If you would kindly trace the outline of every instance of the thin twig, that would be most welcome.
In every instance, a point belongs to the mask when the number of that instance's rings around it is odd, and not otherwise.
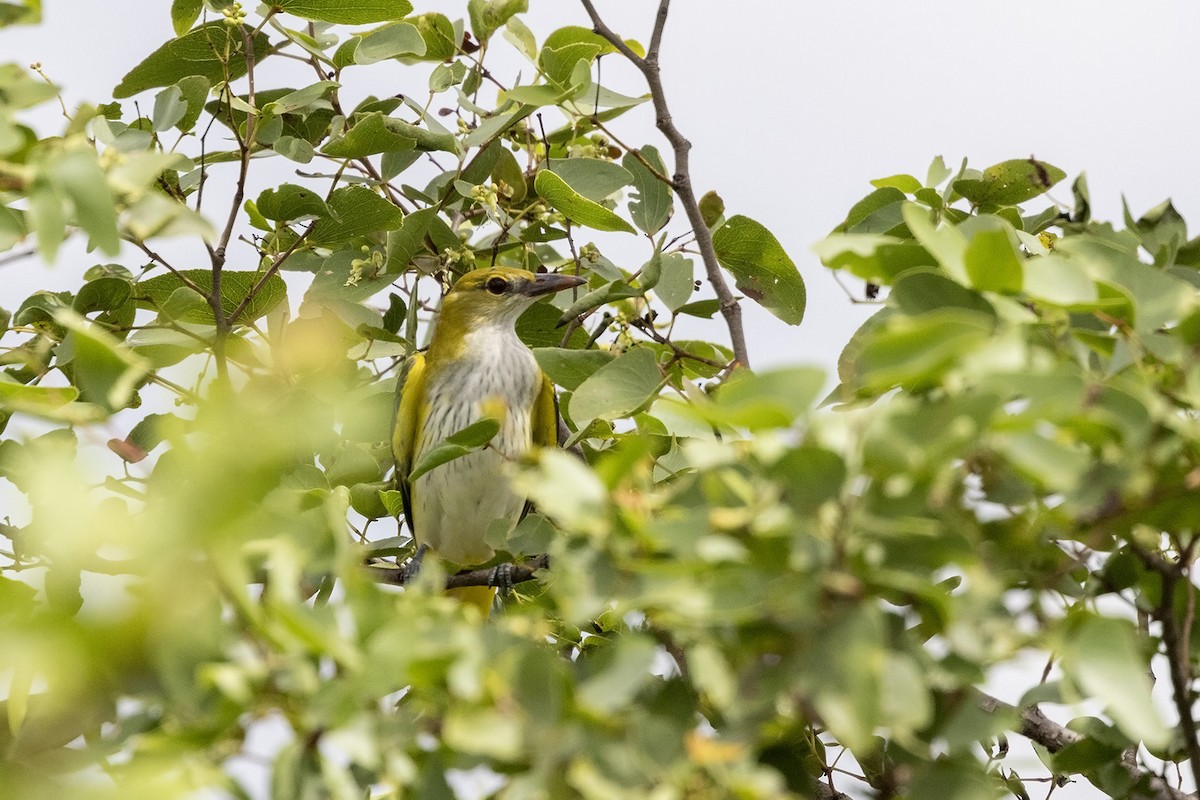
[[[592,21],[594,32],[610,43],[641,71],[649,88],[656,114],[656,124],[671,145],[675,155],[675,171],[672,181],[674,190],[686,212],[704,263],[708,279],[716,295],[729,332],[735,363],[749,367],[749,361],[742,321],[741,307],[725,280],[713,246],[711,233],[704,221],[691,182],[689,156],[691,144],[676,127],[668,107],[659,67],[659,54],[669,8],[669,0],[660,0],[650,46],[645,58],[640,57],[614,32],[601,19],[591,0],[580,0]]]
[[[28,249],[10,253],[0,257],[0,266],[4,266],[26,258],[32,257],[37,253],[36,248],[28,248]]]
[[[143,241],[132,236],[122,237],[139,249],[154,262],[165,268],[176,277],[188,288],[203,296],[207,296],[206,291],[197,284],[190,278],[172,265],[162,256],[152,249]]]
[[[303,244],[316,225],[319,220],[313,220],[296,238],[286,250],[275,258],[270,266],[256,282],[228,317],[231,322],[235,322],[271,278],[277,274],[286,260]]]
[[[635,319],[630,322],[630,325],[648,335],[654,341],[671,349],[676,360],[689,359],[706,365],[719,370],[725,369],[729,364],[714,360],[690,352],[659,332],[651,321],[640,319]]]

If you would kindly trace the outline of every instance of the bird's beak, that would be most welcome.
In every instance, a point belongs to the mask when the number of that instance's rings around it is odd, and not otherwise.
[[[540,273],[535,275],[534,281],[524,287],[522,293],[528,296],[533,297],[555,293],[566,289],[575,287],[586,283],[586,279],[576,276],[558,273]]]

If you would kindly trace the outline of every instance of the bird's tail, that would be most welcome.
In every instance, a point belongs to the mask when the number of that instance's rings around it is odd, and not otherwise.
[[[476,607],[486,619],[489,615],[498,590],[494,587],[488,586],[470,586],[446,590],[448,595],[454,597],[464,604]]]

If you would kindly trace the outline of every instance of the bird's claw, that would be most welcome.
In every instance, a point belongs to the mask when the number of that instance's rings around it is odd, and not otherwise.
[[[513,590],[514,584],[513,579],[515,566],[510,563],[503,563],[494,567],[489,576],[489,585],[496,587],[502,597],[506,596]]]
[[[427,545],[421,544],[410,558],[400,567],[402,578],[402,583],[407,584],[417,577],[421,569],[424,557],[428,549]]]

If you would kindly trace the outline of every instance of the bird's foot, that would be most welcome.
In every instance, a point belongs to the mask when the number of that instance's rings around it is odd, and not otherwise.
[[[502,597],[506,597],[512,590],[514,586],[513,578],[515,566],[510,563],[502,563],[493,568],[489,576],[488,585],[496,587]]]
[[[420,571],[424,557],[428,549],[427,545],[421,544],[410,558],[400,567],[403,584],[407,584],[416,578]]]

